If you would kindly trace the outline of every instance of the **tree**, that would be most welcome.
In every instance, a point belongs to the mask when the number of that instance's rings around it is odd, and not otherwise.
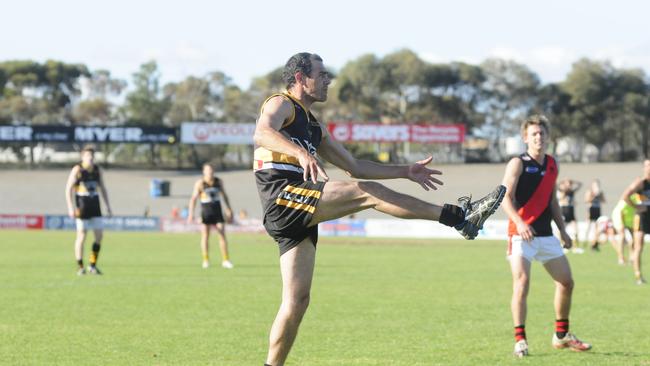
[[[164,123],[164,118],[169,106],[168,101],[162,98],[160,84],[160,76],[157,65],[155,61],[150,61],[140,66],[140,70],[133,74],[133,84],[135,89],[126,96],[126,101],[123,110],[127,120],[130,123],[137,123],[149,125],[159,125]]]

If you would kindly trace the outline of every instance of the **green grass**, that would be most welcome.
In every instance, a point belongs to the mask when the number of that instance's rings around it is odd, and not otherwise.
[[[618,267],[612,249],[606,248],[599,254],[570,255],[576,283],[571,325],[578,336],[595,344],[592,352],[583,354],[553,350],[549,344],[553,330],[553,283],[538,263],[534,264],[527,325],[531,356],[523,360],[512,359],[512,328],[509,308],[511,281],[503,242],[482,241],[321,238],[310,307],[287,365],[650,365],[650,286],[635,286],[630,267]],[[231,235],[231,255],[236,267],[232,272],[217,267],[201,270],[197,235],[128,233],[107,233],[100,264],[106,275],[76,277],[71,232],[0,231],[0,365],[84,364],[117,365],[261,365],[266,357],[268,332],[281,298],[277,247],[264,235]]]

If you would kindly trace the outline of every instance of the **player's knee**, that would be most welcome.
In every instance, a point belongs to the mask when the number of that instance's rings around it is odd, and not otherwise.
[[[561,287],[567,291],[572,291],[575,285],[573,278],[569,277],[569,278],[558,281],[558,283]]]
[[[528,290],[529,286],[529,280],[530,282],[529,276],[525,275],[520,275],[514,280],[514,284],[515,290],[521,292],[525,292]]]
[[[309,305],[310,299],[310,291],[303,292],[297,293],[293,295],[288,299],[287,299],[289,307],[294,311],[305,311]]]
[[[372,201],[378,199],[380,199],[382,195],[382,191],[386,189],[383,185],[377,182],[371,181],[363,181],[359,182],[356,182],[357,187],[360,192],[360,196],[364,198],[367,201]]]

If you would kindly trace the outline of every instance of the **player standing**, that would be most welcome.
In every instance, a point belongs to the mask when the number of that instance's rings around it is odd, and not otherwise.
[[[650,233],[650,212],[648,208],[650,205],[650,159],[645,159],[643,165],[643,176],[634,180],[624,192],[622,198],[629,205],[635,207],[636,213],[633,237],[633,247],[632,260],[636,283],[640,285],[647,283],[642,275],[641,260],[644,244],[644,238],[645,234]],[[633,203],[630,197],[633,193],[638,193],[640,196],[640,203]]]
[[[529,287],[531,264],[533,260],[540,261],[555,282],[556,287],[554,304],[555,310],[555,332],[552,338],[552,347],[557,348],[569,348],[575,351],[586,351],[591,349],[591,345],[581,341],[569,331],[569,316],[574,282],[568,260],[564,254],[560,241],[552,234],[551,219],[557,225],[565,248],[572,247],[572,240],[565,230],[565,225],[556,194],[556,181],[559,171],[556,161],[552,156],[546,154],[550,126],[546,118],[540,115],[533,115],[526,119],[522,125],[521,131],[524,142],[527,146],[526,152],[510,160],[506,168],[503,184],[508,189],[502,205],[510,220],[508,230],[509,238],[507,251],[513,279],[513,292],[511,306],[515,335],[514,356],[523,357],[529,355],[525,329],[527,310],[527,298]]]

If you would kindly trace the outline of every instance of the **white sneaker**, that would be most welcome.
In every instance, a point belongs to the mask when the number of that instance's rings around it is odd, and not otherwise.
[[[516,357],[521,358],[528,356],[528,345],[526,340],[524,339],[523,339],[515,343],[513,355]]]
[[[584,249],[582,248],[577,247],[573,248],[572,252],[575,254],[582,254],[584,253]]]
[[[233,269],[234,267],[234,265],[228,260],[222,262],[222,267],[226,269]]]
[[[208,260],[204,260],[202,264],[202,268],[206,269],[209,268],[209,262]]]
[[[588,351],[592,348],[591,344],[584,342],[580,340],[573,334],[568,332],[563,339],[558,338],[554,332],[552,339],[552,346],[557,349],[569,348],[573,351],[579,352]]]

